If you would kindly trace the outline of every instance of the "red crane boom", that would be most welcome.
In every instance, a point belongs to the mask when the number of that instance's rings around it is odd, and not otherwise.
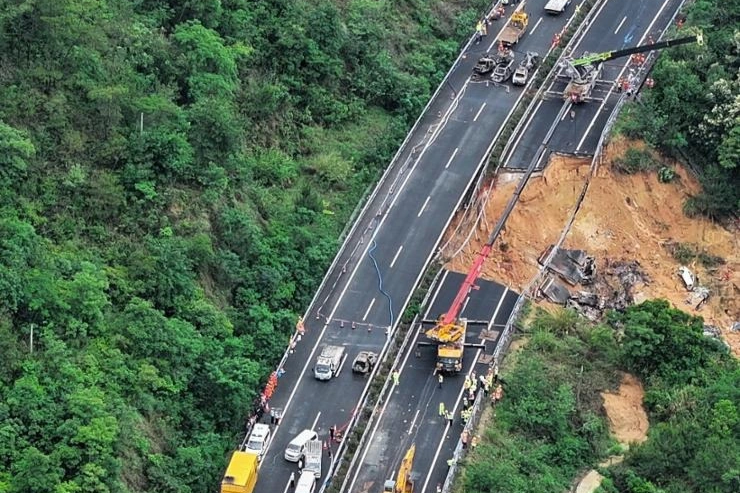
[[[492,249],[494,236],[484,246],[474,262],[451,305],[450,309],[445,313],[439,325],[446,325],[454,323],[460,314],[464,302],[469,292],[473,289],[482,269],[483,265],[487,259]]]

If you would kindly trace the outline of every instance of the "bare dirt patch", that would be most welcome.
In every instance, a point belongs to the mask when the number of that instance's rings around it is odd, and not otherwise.
[[[519,291],[534,277],[538,270],[537,258],[546,247],[557,240],[586,179],[590,163],[586,160],[560,156],[556,156],[541,176],[534,176],[530,179],[496,243],[491,256],[484,266],[482,277],[501,281]],[[449,263],[448,268],[461,272],[467,271],[481,247],[485,242],[502,214],[519,181],[520,174],[504,174],[496,177],[492,192],[486,207],[486,223],[477,236],[472,239],[468,247]],[[469,231],[463,230],[463,237]]]
[[[685,217],[682,207],[686,199],[700,190],[700,185],[694,176],[675,163],[665,163],[674,167],[678,178],[670,183],[660,183],[655,173],[624,174],[613,169],[610,160],[622,155],[627,148],[643,145],[617,138],[607,149],[604,161],[591,181],[589,189],[563,246],[567,248],[582,249],[596,257],[597,267],[616,261],[637,261],[651,280],[635,293],[636,301],[663,297],[680,309],[704,317],[705,323],[717,326],[735,354],[740,356],[740,332],[729,331],[733,322],[740,320],[740,235],[706,219]],[[502,282],[519,291],[527,285],[539,269],[537,259],[546,247],[557,240],[575,203],[588,172],[590,161],[555,155],[542,176],[531,178],[482,272],[482,277]],[[451,269],[465,273],[501,215],[518,181],[518,177],[498,176],[485,210],[486,224],[472,239],[469,246],[447,265]],[[696,245],[701,252],[722,258],[726,264],[708,268],[695,259],[687,265],[697,276],[700,284],[711,290],[710,299],[698,310],[686,303],[688,294],[677,272],[680,264],[673,256],[669,247],[678,243]]]
[[[640,443],[646,441],[649,424],[647,415],[643,407],[644,391],[641,383],[633,376],[626,373],[616,393],[601,393],[604,400],[604,407],[609,423],[610,431],[619,442],[627,446],[632,443]]]
[[[575,493],[591,493],[594,491],[600,486],[604,477],[595,470],[590,470],[581,480],[576,488]]]

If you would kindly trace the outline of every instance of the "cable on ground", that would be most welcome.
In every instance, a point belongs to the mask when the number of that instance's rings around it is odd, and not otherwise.
[[[388,299],[389,304],[389,308],[390,322],[389,326],[391,330],[394,325],[394,315],[391,296],[384,290],[382,276],[376,259],[373,255],[373,251],[377,248],[377,243],[373,239],[371,247],[368,251],[368,255],[372,261],[378,276],[378,288],[381,293]]]

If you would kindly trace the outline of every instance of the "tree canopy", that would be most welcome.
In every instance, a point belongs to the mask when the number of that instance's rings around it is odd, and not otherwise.
[[[651,74],[656,83],[653,89],[643,90],[641,104],[628,106],[621,124],[622,131],[633,137],[646,138],[649,142],[687,162],[699,172],[704,191],[688,201],[685,208],[688,213],[705,215],[715,218],[722,218],[736,214],[740,209],[740,33],[736,30],[740,20],[740,0],[696,0],[686,8],[687,19],[682,28],[669,33],[667,37],[679,37],[687,30],[701,30],[705,42],[704,46],[686,45],[665,50],[660,56]]]
[[[483,0],[442,1],[308,0],[11,0],[0,11],[0,317],[0,493],[169,491],[213,492],[256,395],[284,349],[298,313],[304,311],[338,245],[340,232],[366,188],[375,181],[453,60],[472,26],[462,22],[487,4]]]

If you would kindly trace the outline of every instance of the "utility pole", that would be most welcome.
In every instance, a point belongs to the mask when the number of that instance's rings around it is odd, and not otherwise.
[[[34,329],[34,325],[36,325],[32,323],[31,325],[30,323],[30,353],[33,354],[33,343]]]
[[[144,118],[143,112],[141,112],[140,115],[140,135],[143,134]]]

